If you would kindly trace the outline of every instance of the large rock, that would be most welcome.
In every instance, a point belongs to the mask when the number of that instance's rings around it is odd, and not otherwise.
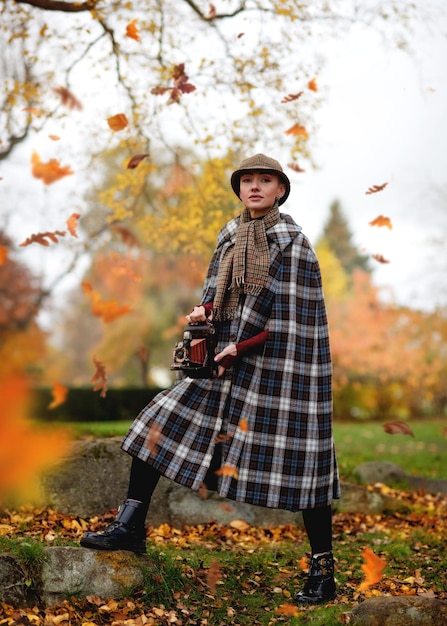
[[[147,557],[139,557],[132,553],[121,551],[110,552],[106,551],[86,550],[74,547],[47,547],[45,551],[45,558],[42,569],[42,599],[48,605],[58,603],[67,598],[74,595],[84,597],[90,595],[98,596],[102,598],[120,598],[128,595],[134,590],[140,589],[143,585],[143,579],[142,564]]]
[[[389,486],[396,485],[402,485],[412,490],[417,490],[422,489],[431,494],[435,495],[439,493],[447,493],[447,480],[443,479],[434,479],[418,476],[414,476],[405,472],[398,466],[390,462],[378,461],[364,462],[356,468],[356,472],[362,481],[367,484],[383,483]]]
[[[393,597],[376,597],[368,599],[353,609],[350,613],[350,626],[445,626],[447,622],[447,602],[433,598],[428,598],[417,596],[395,596]]]

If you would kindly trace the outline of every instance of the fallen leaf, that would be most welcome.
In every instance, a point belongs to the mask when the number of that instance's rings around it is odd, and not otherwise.
[[[78,237],[76,230],[77,230],[78,221],[80,217],[80,213],[74,213],[68,218],[67,222],[67,226],[68,230],[72,236],[77,237]]]
[[[135,169],[141,162],[142,161],[150,155],[148,154],[140,154],[132,157],[129,161],[127,165],[127,169]]]
[[[386,188],[388,184],[388,182],[386,182],[381,185],[374,185],[368,188],[368,190],[364,193],[367,195],[371,195],[371,194],[379,192]]]
[[[388,422],[382,425],[385,432],[389,434],[400,434],[409,435],[414,437],[414,434],[410,427],[405,422],[397,420],[397,421]]]
[[[380,215],[368,223],[371,226],[386,227],[391,230],[392,228],[392,223],[390,218],[382,215]]]
[[[207,584],[210,589],[211,593],[216,594],[216,589],[217,583],[221,581],[222,576],[222,572],[220,564],[216,561],[213,561],[210,565],[207,574]]]
[[[122,113],[112,116],[106,119],[109,126],[113,131],[117,132],[122,130],[128,126],[128,120],[126,115]]]
[[[298,606],[286,603],[280,606],[275,609],[275,613],[279,614],[280,615],[284,615],[290,617],[298,617],[300,616],[300,612],[297,607]]]
[[[137,23],[138,19],[133,19],[126,27],[126,36],[135,40],[138,41],[140,40],[139,29],[138,31]]]
[[[379,582],[382,578],[384,568],[387,565],[386,560],[378,556],[367,546],[362,553],[365,563],[360,566],[365,574],[365,580],[360,585],[358,589],[360,591],[366,590],[371,586]]]
[[[308,134],[306,128],[298,123],[297,123],[283,133],[289,135],[297,136],[301,136],[305,138],[308,138]]]
[[[64,403],[66,399],[68,392],[68,388],[60,383],[56,382],[53,386],[52,391],[52,402],[49,404],[48,409],[53,409],[58,406]]]

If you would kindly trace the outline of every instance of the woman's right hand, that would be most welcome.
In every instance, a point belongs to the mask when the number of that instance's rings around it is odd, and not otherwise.
[[[190,323],[194,323],[206,321],[205,309],[203,305],[199,305],[201,306],[195,306],[193,310],[190,314],[186,315],[186,320]]]

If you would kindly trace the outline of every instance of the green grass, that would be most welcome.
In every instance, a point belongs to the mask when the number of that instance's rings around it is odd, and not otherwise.
[[[363,462],[379,460],[392,462],[399,466],[407,473],[434,478],[447,478],[447,436],[442,432],[447,426],[447,419],[407,421],[414,434],[414,438],[407,435],[391,435],[386,433],[379,421],[362,423],[353,422],[333,424],[337,454],[341,476],[347,481],[356,481],[355,468]],[[123,436],[130,426],[130,421],[118,421],[116,422],[83,422],[60,424],[69,427],[76,437],[96,437]]]
[[[394,463],[403,469],[406,473],[433,478],[447,478],[447,438],[443,431],[447,426],[447,419],[407,421],[414,434],[414,438],[408,435],[391,435],[385,432],[380,422],[354,423],[335,423],[334,430],[337,454],[340,469],[340,473],[345,480],[356,481],[355,468],[361,463],[371,461],[386,461]]]

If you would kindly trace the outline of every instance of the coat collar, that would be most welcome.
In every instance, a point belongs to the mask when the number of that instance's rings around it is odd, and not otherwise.
[[[277,244],[280,250],[285,249],[297,236],[303,229],[296,223],[290,215],[281,213],[281,221],[271,228],[267,230],[267,236],[269,240]],[[226,224],[220,231],[217,242],[217,246],[219,247],[228,242],[234,243],[237,229],[239,224],[240,216],[238,216]]]

